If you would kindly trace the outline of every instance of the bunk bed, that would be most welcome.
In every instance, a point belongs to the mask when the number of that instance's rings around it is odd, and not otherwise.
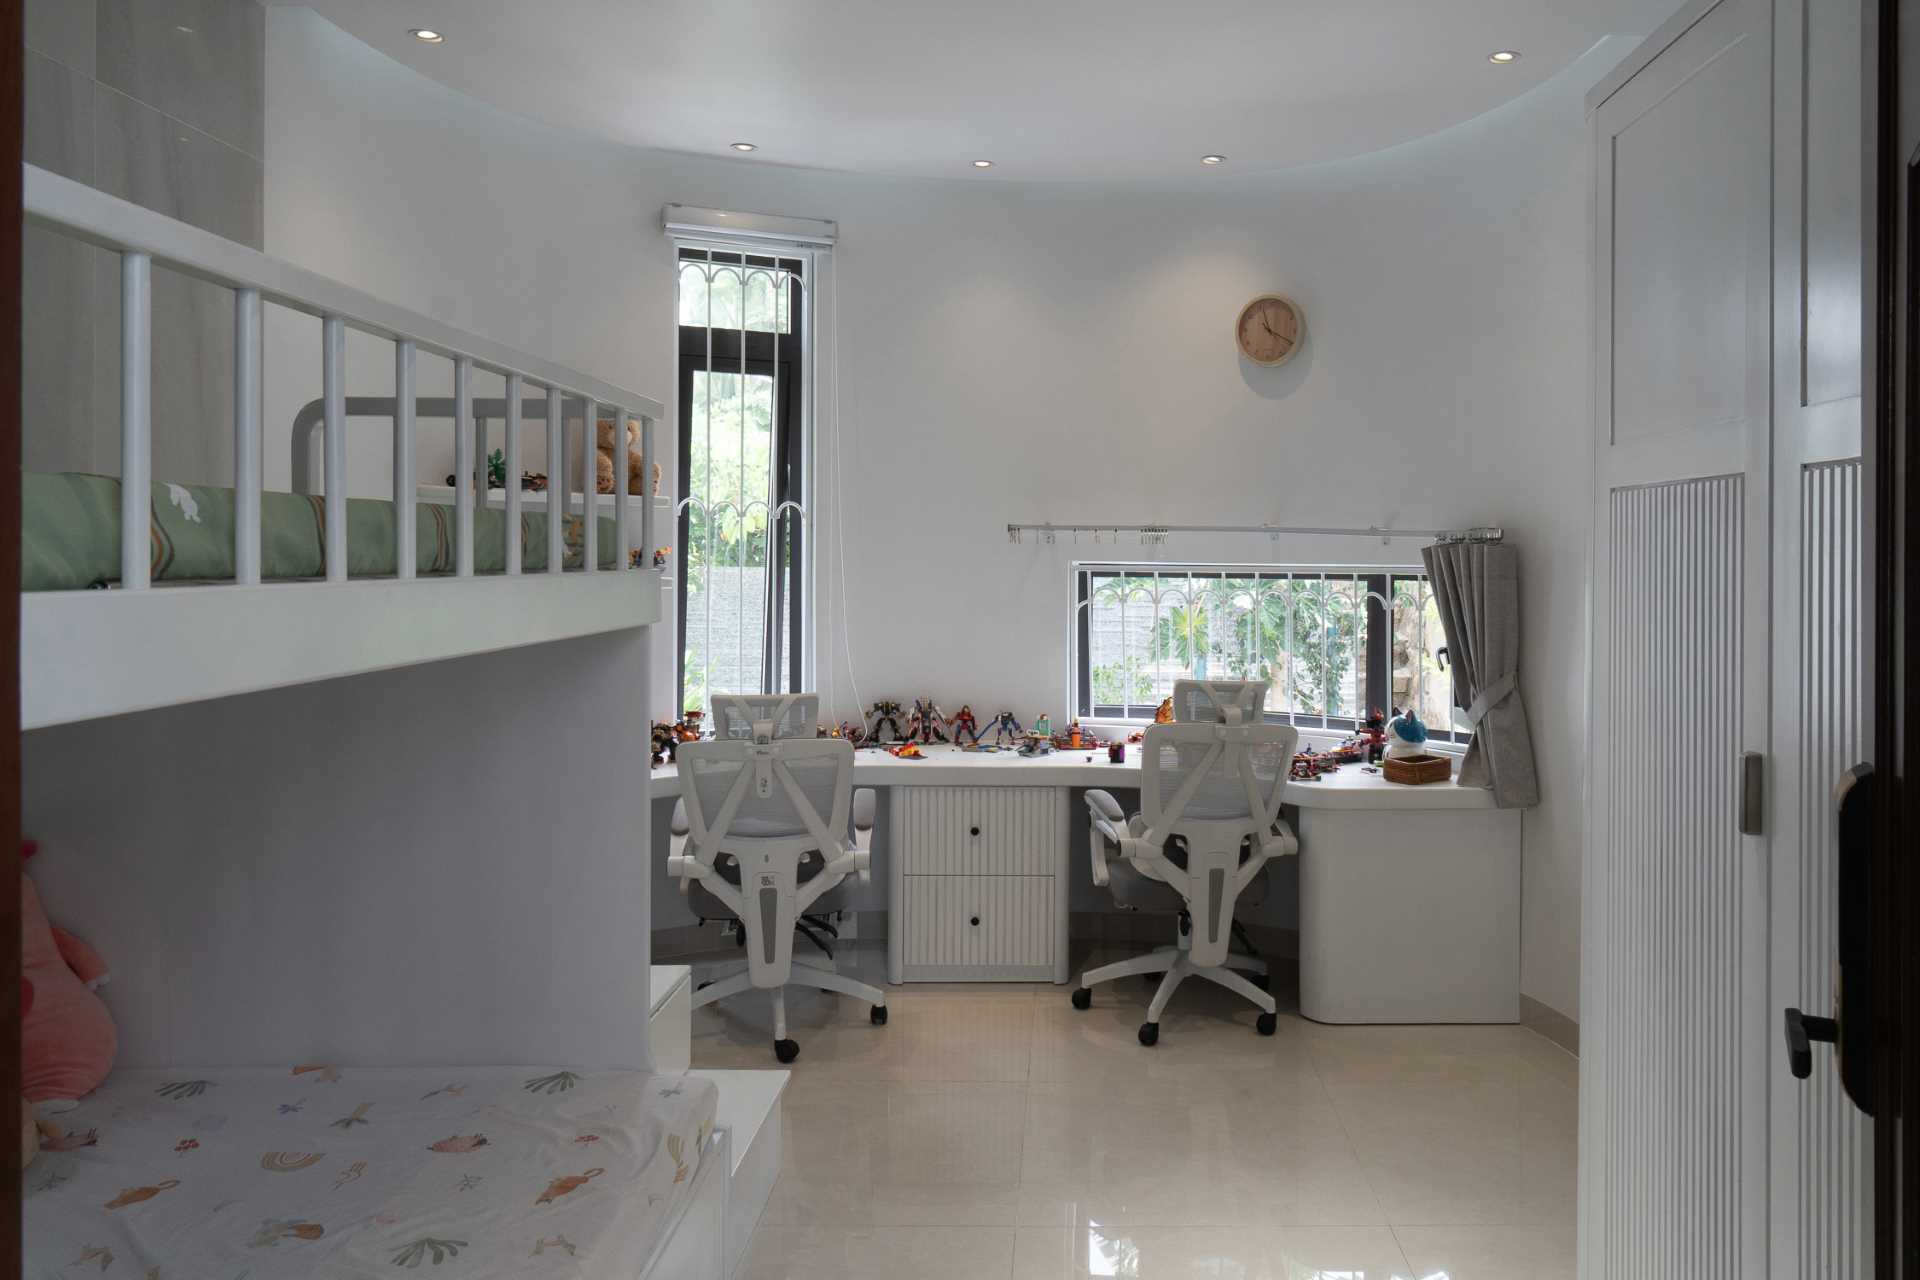
[[[318,870],[271,821],[236,830],[233,814],[213,814],[190,866],[192,904],[228,902],[145,929],[153,886],[132,881],[156,853],[115,825],[137,820],[112,805],[67,827],[66,887],[65,910],[120,921],[143,1054],[56,1121],[66,1134],[38,1154],[24,1179],[25,1274],[274,1275],[456,1270],[462,1275],[634,1280],[722,1276],[731,1158],[712,1082],[648,1070],[647,1040],[623,1019],[618,981],[631,963],[641,1027],[647,1015],[647,931],[581,959],[523,964],[544,978],[537,1007],[483,977],[446,985],[476,955],[554,947],[553,920],[571,907],[564,875],[529,894],[522,843],[457,838],[391,869],[380,865],[396,810],[386,763],[360,769],[360,791],[316,777],[330,814],[360,815]],[[417,681],[454,668],[367,675],[513,648],[645,627],[661,617],[662,575],[652,562],[657,500],[597,499],[593,431],[601,416],[639,419],[642,474],[651,473],[657,401],[462,331],[28,165],[23,199],[27,220],[118,254],[123,299],[119,476],[29,475],[23,505],[22,694],[45,813],[72,816],[98,768],[139,790],[128,763],[99,764],[116,742],[171,730],[267,735],[325,703],[297,687],[345,676]],[[158,266],[232,290],[235,321],[233,483],[187,485],[152,473],[152,272]],[[263,491],[262,306],[270,302],[319,319],[323,396],[293,424],[297,455],[319,434],[320,485],[296,464],[292,494]],[[317,1041],[338,1036],[344,1008],[373,1036],[372,1062],[270,1067],[290,1019],[169,975],[143,985],[182,919],[222,937],[199,958],[215,974],[227,955],[244,956],[244,990],[305,990]],[[603,921],[645,906],[645,818],[584,843],[542,851],[593,887]],[[525,502],[516,487],[488,503],[484,448],[488,421],[505,424],[507,474],[518,475],[521,425],[545,418],[552,500]],[[435,917],[397,934],[380,922],[387,903],[424,900],[416,875],[445,876],[456,862],[489,924],[463,930]],[[354,416],[392,424],[391,497],[348,497],[345,432]],[[344,338],[351,328],[394,344],[392,396],[347,397]],[[561,686],[576,706],[603,693],[542,662],[543,695],[496,729],[499,742],[561,729],[546,713]],[[455,481],[443,498],[415,476],[416,423],[434,416],[454,421]],[[452,360],[452,397],[415,395],[419,352]],[[473,1049],[481,1040],[576,1056],[553,1066],[474,1065],[530,1060]],[[170,720],[88,732],[87,720],[171,706]],[[580,496],[570,502],[561,479],[569,432],[578,442]],[[479,372],[503,377],[507,396],[488,402],[472,392]],[[375,982],[354,954],[377,950],[391,967]],[[289,689],[250,710],[227,695]],[[487,1020],[511,1013],[524,1029],[499,1035]],[[493,743],[449,743],[453,777],[461,754]],[[627,474],[628,436],[617,430],[619,475]],[[310,939],[290,947],[260,945],[279,933]]]
[[[121,298],[120,476],[28,475],[23,493],[22,718],[27,729],[644,625],[660,617],[662,580],[649,555],[630,562],[629,512],[638,508],[642,549],[654,546],[655,502],[614,501],[609,519],[574,514],[562,499],[566,436],[578,428],[581,492],[596,492],[591,426],[601,417],[638,420],[643,473],[652,472],[658,401],[509,348],[29,165],[23,174],[26,219],[119,255]],[[152,475],[152,273],[156,265],[233,291],[235,319],[233,477],[232,487],[190,486]],[[262,306],[270,302],[321,321],[323,493],[262,493]],[[523,513],[517,485],[496,513],[486,500],[485,418],[472,391],[480,371],[503,376],[506,473],[520,474],[521,427],[530,410],[545,418],[550,482],[556,494],[541,517]],[[345,427],[351,409],[392,423],[392,499],[348,498]],[[476,425],[455,431],[455,482],[451,503],[422,502],[415,472],[416,424],[425,415]],[[394,395],[370,398],[346,396],[346,334],[350,328],[394,343]],[[423,351],[453,362],[454,395],[436,399],[415,396],[416,362]],[[616,431],[618,475],[627,475],[628,434]],[[208,635],[248,637],[210,654]]]

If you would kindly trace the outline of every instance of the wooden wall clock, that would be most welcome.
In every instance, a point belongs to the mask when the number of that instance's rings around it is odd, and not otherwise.
[[[1282,365],[1295,354],[1304,338],[1304,317],[1299,308],[1287,298],[1277,294],[1265,294],[1254,298],[1241,310],[1235,324],[1235,340],[1241,355],[1257,364],[1270,367]]]

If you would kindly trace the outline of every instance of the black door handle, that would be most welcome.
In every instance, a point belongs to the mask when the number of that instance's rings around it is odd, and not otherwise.
[[[977,825],[970,828],[970,835],[977,838],[980,834],[980,829]]]
[[[1797,1079],[1808,1079],[1812,1071],[1811,1042],[1837,1043],[1839,1038],[1839,1023],[1834,1019],[1807,1015],[1795,1007],[1784,1010],[1784,1032],[1791,1074]]]

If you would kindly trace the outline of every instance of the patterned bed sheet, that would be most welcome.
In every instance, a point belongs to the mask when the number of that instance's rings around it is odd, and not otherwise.
[[[547,1068],[399,1069],[304,1067],[117,1072],[75,1110],[53,1118],[67,1133],[33,1160],[22,1181],[27,1276],[68,1279],[99,1275],[146,1280],[270,1280],[297,1277],[405,1277],[416,1273],[456,1280],[635,1280],[691,1190],[714,1118],[718,1093],[710,1082],[674,1075]]]

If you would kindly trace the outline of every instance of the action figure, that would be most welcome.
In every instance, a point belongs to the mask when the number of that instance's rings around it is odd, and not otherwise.
[[[872,745],[882,745],[890,741],[901,741],[904,737],[899,726],[903,708],[896,700],[883,699],[875,702],[868,714],[868,729],[864,736],[865,742]],[[890,737],[883,735],[882,726],[890,732]]]
[[[990,723],[989,727],[993,734],[995,747],[1000,748],[1017,743],[1024,735],[1023,727],[1010,710],[1003,710]]]
[[[1032,731],[1033,736],[1051,741],[1052,733],[1050,718],[1043,712],[1037,716]]]
[[[916,699],[908,719],[905,736],[907,740],[929,745],[935,742],[948,742],[945,726],[945,716],[931,699]]]
[[[1159,724],[1173,723],[1175,719],[1172,696],[1167,696],[1160,704],[1155,713],[1154,723]]]
[[[673,726],[659,722],[654,722],[651,727],[651,765],[657,767],[675,760],[679,742]]]
[[[672,728],[678,742],[686,742],[699,741],[703,733],[704,712],[697,710],[685,711],[682,718]]]
[[[952,742],[958,746],[976,748],[980,746],[981,731],[969,704],[963,704],[948,725]]]

